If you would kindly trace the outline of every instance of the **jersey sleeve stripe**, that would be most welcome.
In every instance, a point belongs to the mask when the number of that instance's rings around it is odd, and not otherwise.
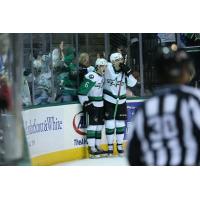
[[[118,97],[119,96],[114,95],[109,91],[108,90],[104,90],[104,94],[106,94],[116,99],[118,98],[121,99],[126,99],[126,95],[122,95]]]

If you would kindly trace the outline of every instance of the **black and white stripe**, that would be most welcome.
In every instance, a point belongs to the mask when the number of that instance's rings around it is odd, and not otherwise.
[[[146,101],[142,107],[138,111],[135,117],[133,134],[128,147],[128,158],[131,165],[200,165],[200,92],[193,88],[185,86],[179,86],[181,87],[164,88],[159,91],[157,95]]]

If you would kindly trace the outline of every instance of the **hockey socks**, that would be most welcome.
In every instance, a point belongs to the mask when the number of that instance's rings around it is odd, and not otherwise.
[[[116,130],[117,143],[120,144],[122,144],[124,139],[124,128],[126,127],[117,127]]]
[[[114,144],[108,144],[108,153],[107,151],[108,155],[109,156],[113,156],[113,150],[114,152],[113,145]]]
[[[95,144],[96,146],[100,146],[101,142],[101,131],[96,131],[95,134]]]
[[[106,128],[106,135],[108,144],[113,144],[114,140],[114,130],[116,129],[110,129]]]
[[[91,130],[87,130],[87,140],[88,144],[89,148],[88,146],[89,156],[91,158],[99,158],[100,156],[100,155],[96,148],[95,147],[95,135],[96,131]]]
[[[95,147],[95,131],[91,130],[87,130],[87,138],[88,146],[93,147]]]
[[[87,140],[89,148],[88,147],[90,158],[99,158],[101,154],[102,155],[106,154],[107,153],[100,148],[101,140],[101,135],[102,125],[97,126],[91,125],[89,127],[88,125],[87,134]]]
[[[107,156],[107,151],[103,150],[100,145],[101,143],[101,131],[96,131],[96,136],[95,145],[96,149],[101,157],[103,157]]]

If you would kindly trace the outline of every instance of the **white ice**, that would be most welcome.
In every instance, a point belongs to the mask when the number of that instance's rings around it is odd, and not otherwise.
[[[127,166],[128,164],[126,157],[110,157],[112,158],[108,157],[110,158],[105,158],[91,159],[87,159],[79,160],[71,162],[68,162],[55,165],[57,166]]]

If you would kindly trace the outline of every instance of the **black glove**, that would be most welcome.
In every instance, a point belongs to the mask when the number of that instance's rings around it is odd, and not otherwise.
[[[28,76],[31,72],[31,70],[30,69],[26,69],[23,74],[24,76]]]
[[[131,68],[126,65],[122,63],[120,65],[122,72],[126,74],[128,77],[132,72]]]
[[[92,107],[92,102],[88,101],[85,101],[83,105],[83,111],[89,113],[92,111],[93,105]]]

